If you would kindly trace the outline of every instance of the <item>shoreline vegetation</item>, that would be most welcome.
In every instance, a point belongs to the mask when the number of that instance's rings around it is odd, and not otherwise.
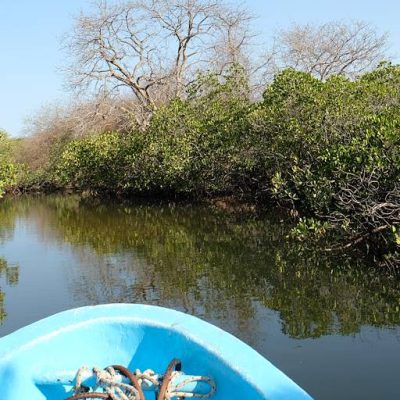
[[[395,273],[400,270],[400,66],[385,62],[377,63],[386,40],[364,24],[326,24],[319,27],[296,27],[281,34],[280,46],[262,66],[271,67],[261,76],[250,60],[248,40],[252,35],[244,27],[252,21],[244,11],[230,9],[228,19],[227,9],[202,0],[187,3],[180,0],[166,0],[152,3],[130,2],[108,7],[105,3],[92,14],[79,16],[66,46],[72,55],[71,85],[90,92],[97,91],[95,96],[69,106],[55,108],[37,115],[31,123],[31,136],[17,139],[8,138],[4,132],[0,136],[0,193],[65,191],[96,195],[203,200],[228,208],[231,202],[241,201],[261,209],[277,206],[284,208],[296,224],[287,235],[312,246],[321,246],[330,253],[354,252],[383,270]],[[117,97],[106,93],[109,88],[118,90]],[[165,54],[165,59],[153,59],[153,54]],[[210,54],[201,49],[202,44],[213,50]]]
[[[356,249],[378,265],[394,270],[398,269],[399,256],[400,164],[400,67],[386,64],[352,81],[339,75],[322,82],[306,73],[288,69],[279,74],[267,88],[261,102],[251,102],[244,94],[246,83],[241,70],[236,69],[223,77],[203,76],[191,96],[187,100],[175,99],[154,112],[147,128],[128,131],[108,131],[79,138],[53,137],[48,161],[42,168],[31,169],[25,164],[15,162],[24,140],[12,140],[2,136],[3,149],[7,149],[8,157],[2,156],[2,186],[12,193],[20,192],[61,190],[76,191],[90,195],[141,196],[194,199],[215,199],[214,204],[229,208],[233,198],[262,207],[277,205],[286,208],[297,223],[289,234],[301,241],[326,242],[327,237],[332,244],[325,250],[339,253]]]

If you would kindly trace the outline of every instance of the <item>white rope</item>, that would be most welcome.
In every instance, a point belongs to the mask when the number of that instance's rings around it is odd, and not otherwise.
[[[111,398],[113,400],[136,400],[138,393],[137,389],[133,386],[125,383],[116,381],[116,372],[113,367],[108,367],[104,370],[97,368],[93,368],[93,372],[96,377],[96,383],[97,387],[101,387]]]
[[[85,390],[82,385],[82,381],[84,376],[86,376],[91,373],[91,371],[88,367],[84,366],[77,371],[77,373],[75,379],[75,385],[73,389],[75,393],[76,394],[80,394],[85,392]]]
[[[213,396],[217,388],[213,379],[212,379],[207,376],[191,376],[185,379],[176,385],[172,385],[175,377],[179,375],[183,375],[183,372],[179,371],[175,371],[172,373],[172,377],[170,385],[173,386],[170,397],[172,398],[175,397],[194,398],[199,399],[208,399]],[[196,393],[180,392],[179,389],[181,389],[190,383],[195,382],[201,382],[205,382],[209,384],[211,389],[207,394]]]
[[[154,385],[155,386],[159,386],[159,376],[153,370],[149,369],[146,370],[142,372],[138,369],[136,369],[134,373],[139,383],[143,388],[143,389],[151,387],[150,383]]]
[[[76,383],[74,388],[75,394],[85,393],[86,389],[82,384],[83,377],[87,377],[88,375],[93,373],[96,378],[96,386],[93,391],[97,391],[98,387],[102,389],[104,393],[107,393],[112,400],[138,400],[138,391],[134,386],[121,382],[116,379],[117,374],[113,367],[108,367],[105,369],[94,368],[91,370],[87,367],[81,367],[78,371],[76,377]]]
[[[87,389],[82,383],[85,378],[92,374],[96,377],[96,386],[92,389],[95,393],[99,388],[106,392],[112,400],[138,400],[138,390],[132,385],[122,382],[121,375],[110,366],[105,369],[95,368],[90,369],[84,365],[78,371],[75,378],[76,383],[73,389],[76,394],[86,393]],[[174,379],[184,374],[180,371],[174,371],[168,384],[164,400],[170,400],[174,398],[181,398],[179,399],[189,398],[208,399],[212,397],[216,390],[215,382],[210,377],[202,376],[191,376],[174,385]],[[137,368],[134,373],[143,390],[152,386],[157,387],[161,386],[159,375],[152,370],[148,369],[142,372]],[[180,391],[188,384],[200,381],[207,383],[210,387],[210,391],[205,394],[185,392]]]
[[[166,392],[165,400],[169,400],[175,397],[178,398],[194,398],[207,399],[212,397],[216,391],[216,387],[215,382],[211,378],[203,376],[191,376],[184,380],[183,380],[178,384],[173,383],[175,377],[183,375],[183,372],[179,371],[174,371],[173,373]],[[191,393],[178,391],[187,385],[194,382],[197,382],[200,381],[208,383],[211,389],[207,394]]]

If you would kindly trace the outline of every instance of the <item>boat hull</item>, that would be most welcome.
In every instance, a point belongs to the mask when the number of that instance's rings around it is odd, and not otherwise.
[[[60,313],[30,325],[0,339],[0,398],[6,400],[28,399],[33,400],[61,400],[71,395],[71,389],[57,382],[57,376],[64,375],[77,370],[84,365],[103,367],[114,364],[124,365],[133,371],[137,368],[143,370],[150,368],[158,372],[163,372],[172,358],[179,358],[182,362],[186,374],[211,376],[216,382],[217,390],[212,399],[217,400],[237,399],[304,400],[312,398],[283,373],[254,350],[233,336],[214,326],[197,318],[176,311],[153,306],[125,304],[115,304],[80,308]]]

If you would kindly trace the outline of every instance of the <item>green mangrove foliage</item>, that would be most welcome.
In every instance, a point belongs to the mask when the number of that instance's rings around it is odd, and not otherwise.
[[[399,266],[400,181],[400,67],[383,63],[379,68],[354,80],[333,75],[323,82],[309,74],[289,69],[281,72],[265,90],[262,101],[251,102],[246,76],[240,68],[234,68],[222,78],[215,75],[201,75],[191,86],[185,99],[175,99],[155,110],[148,126],[142,130],[103,132],[70,141],[58,148],[50,171],[54,184],[79,190],[98,192],[182,195],[199,197],[221,195],[245,196],[265,205],[273,202],[287,206],[294,210],[292,214],[302,216],[292,234],[301,239],[334,240],[326,246],[328,251],[356,248],[368,251],[379,261],[391,266]]]
[[[239,186],[246,186],[249,175],[249,164],[253,161],[245,155],[250,144],[249,135],[250,129],[247,117],[251,108],[246,82],[240,70],[235,70],[221,82],[216,75],[202,76],[190,88],[188,100],[177,99],[159,110],[154,116],[146,133],[145,157],[142,162],[142,170],[145,174],[145,187],[153,190],[162,189],[176,193],[203,194],[234,193]]]
[[[262,137],[260,148],[265,155],[266,188],[276,200],[307,212],[312,218],[303,218],[292,232],[299,237],[306,236],[320,237],[330,233],[346,238],[345,244],[339,244],[328,250],[348,248],[362,243],[375,246],[375,252],[391,249],[384,257],[387,264],[399,264],[398,232],[400,217],[400,68],[383,64],[379,69],[354,81],[338,76],[331,77],[326,82],[322,82],[304,73],[288,70],[278,76],[264,94],[264,100],[250,116],[254,127]]]
[[[7,188],[15,184],[16,182],[16,174],[17,172],[16,167],[12,161],[11,150],[12,145],[8,138],[6,133],[0,130],[0,198],[2,198]]]
[[[183,194],[200,194],[231,193],[239,186],[246,186],[249,166],[253,161],[245,154],[251,142],[248,137],[250,131],[247,117],[251,108],[246,89],[246,83],[240,71],[232,71],[222,82],[214,75],[200,77],[192,86],[187,100],[176,99],[158,109],[154,114],[147,131],[136,131],[128,133],[108,132],[72,141],[64,149],[60,157],[56,172],[58,182],[62,186],[70,185],[81,190],[123,192],[159,192]]]
[[[126,137],[114,132],[108,132],[97,135],[90,136],[84,139],[72,141],[65,146],[56,169],[56,178],[59,184],[64,185],[70,185],[84,190],[103,191],[110,191],[117,192],[124,189],[127,181],[126,176],[129,172],[129,167],[133,165],[130,160],[135,153],[131,141],[131,137]]]

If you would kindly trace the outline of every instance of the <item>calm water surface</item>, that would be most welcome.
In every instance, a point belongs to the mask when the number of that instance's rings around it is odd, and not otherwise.
[[[83,201],[76,197],[51,196],[47,197],[26,197],[0,202],[0,336],[46,316],[73,307],[112,302],[129,302],[161,305],[184,311],[200,317],[234,334],[252,346],[291,377],[317,399],[400,399],[400,285],[398,280],[386,277],[341,259],[327,259],[315,249],[306,251],[286,239],[287,229],[273,213],[262,218],[243,214],[239,215],[198,206],[170,205],[139,205],[104,202]]]

